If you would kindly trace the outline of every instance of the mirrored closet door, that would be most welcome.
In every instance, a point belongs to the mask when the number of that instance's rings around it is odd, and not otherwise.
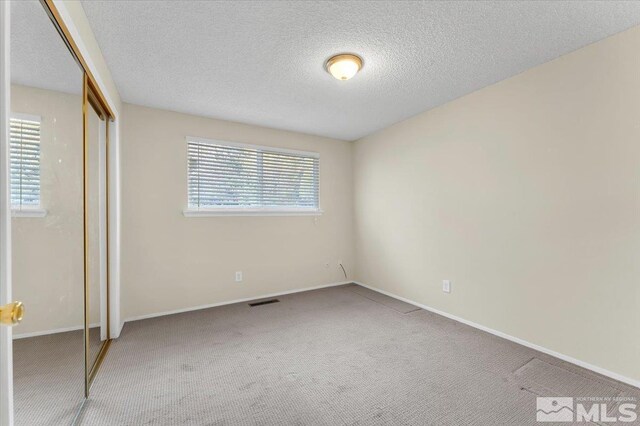
[[[109,346],[108,307],[108,191],[107,156],[109,111],[89,79],[57,21],[50,2],[12,1],[10,5],[11,17],[10,175],[12,219],[12,280],[13,298],[22,302],[25,309],[23,321],[13,329],[14,413],[16,425],[72,424],[89,392],[93,380]]]
[[[85,297],[86,313],[86,364],[87,392],[105,354],[109,343],[108,286],[108,205],[107,198],[108,186],[107,175],[108,113],[85,75],[84,102],[85,156],[85,204],[86,261]]]

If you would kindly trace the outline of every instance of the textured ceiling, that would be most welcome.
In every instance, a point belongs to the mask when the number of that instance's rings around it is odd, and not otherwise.
[[[83,77],[82,70],[73,57],[39,1],[15,1],[11,3],[10,37],[11,45],[11,79],[12,83],[76,94],[82,94]]]
[[[434,107],[640,23],[640,2],[406,2],[394,1],[360,2],[309,2],[262,1],[212,2],[84,1],[83,5],[124,101],[153,107],[349,140],[354,140],[420,112]],[[364,69],[349,82],[334,80],[323,68],[326,58],[341,52],[355,52],[364,58]]]

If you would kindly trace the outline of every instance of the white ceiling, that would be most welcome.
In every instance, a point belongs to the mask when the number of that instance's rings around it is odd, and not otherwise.
[[[215,2],[83,1],[83,6],[124,101],[153,107],[349,140],[357,139],[406,118],[491,84],[640,23],[640,2],[409,2],[391,1],[363,2],[277,1]],[[339,52],[355,52],[364,58],[364,68],[352,80],[345,82],[334,80],[322,67],[326,59]]]

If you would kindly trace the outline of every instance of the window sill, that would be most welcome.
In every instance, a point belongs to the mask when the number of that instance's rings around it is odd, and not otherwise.
[[[199,210],[193,209],[184,209],[183,213],[185,217],[201,217],[224,216],[319,216],[323,214],[323,210],[307,210],[285,209],[203,209]]]
[[[47,210],[41,209],[24,209],[20,210],[16,209],[11,209],[12,217],[40,218],[45,217],[47,214]]]

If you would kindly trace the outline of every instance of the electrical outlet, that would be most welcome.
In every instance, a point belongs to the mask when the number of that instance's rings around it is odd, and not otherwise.
[[[241,282],[243,280],[242,271],[238,271],[236,272],[235,273],[235,281],[237,282]]]
[[[451,284],[450,280],[443,280],[442,283],[442,291],[446,293],[451,293]]]

